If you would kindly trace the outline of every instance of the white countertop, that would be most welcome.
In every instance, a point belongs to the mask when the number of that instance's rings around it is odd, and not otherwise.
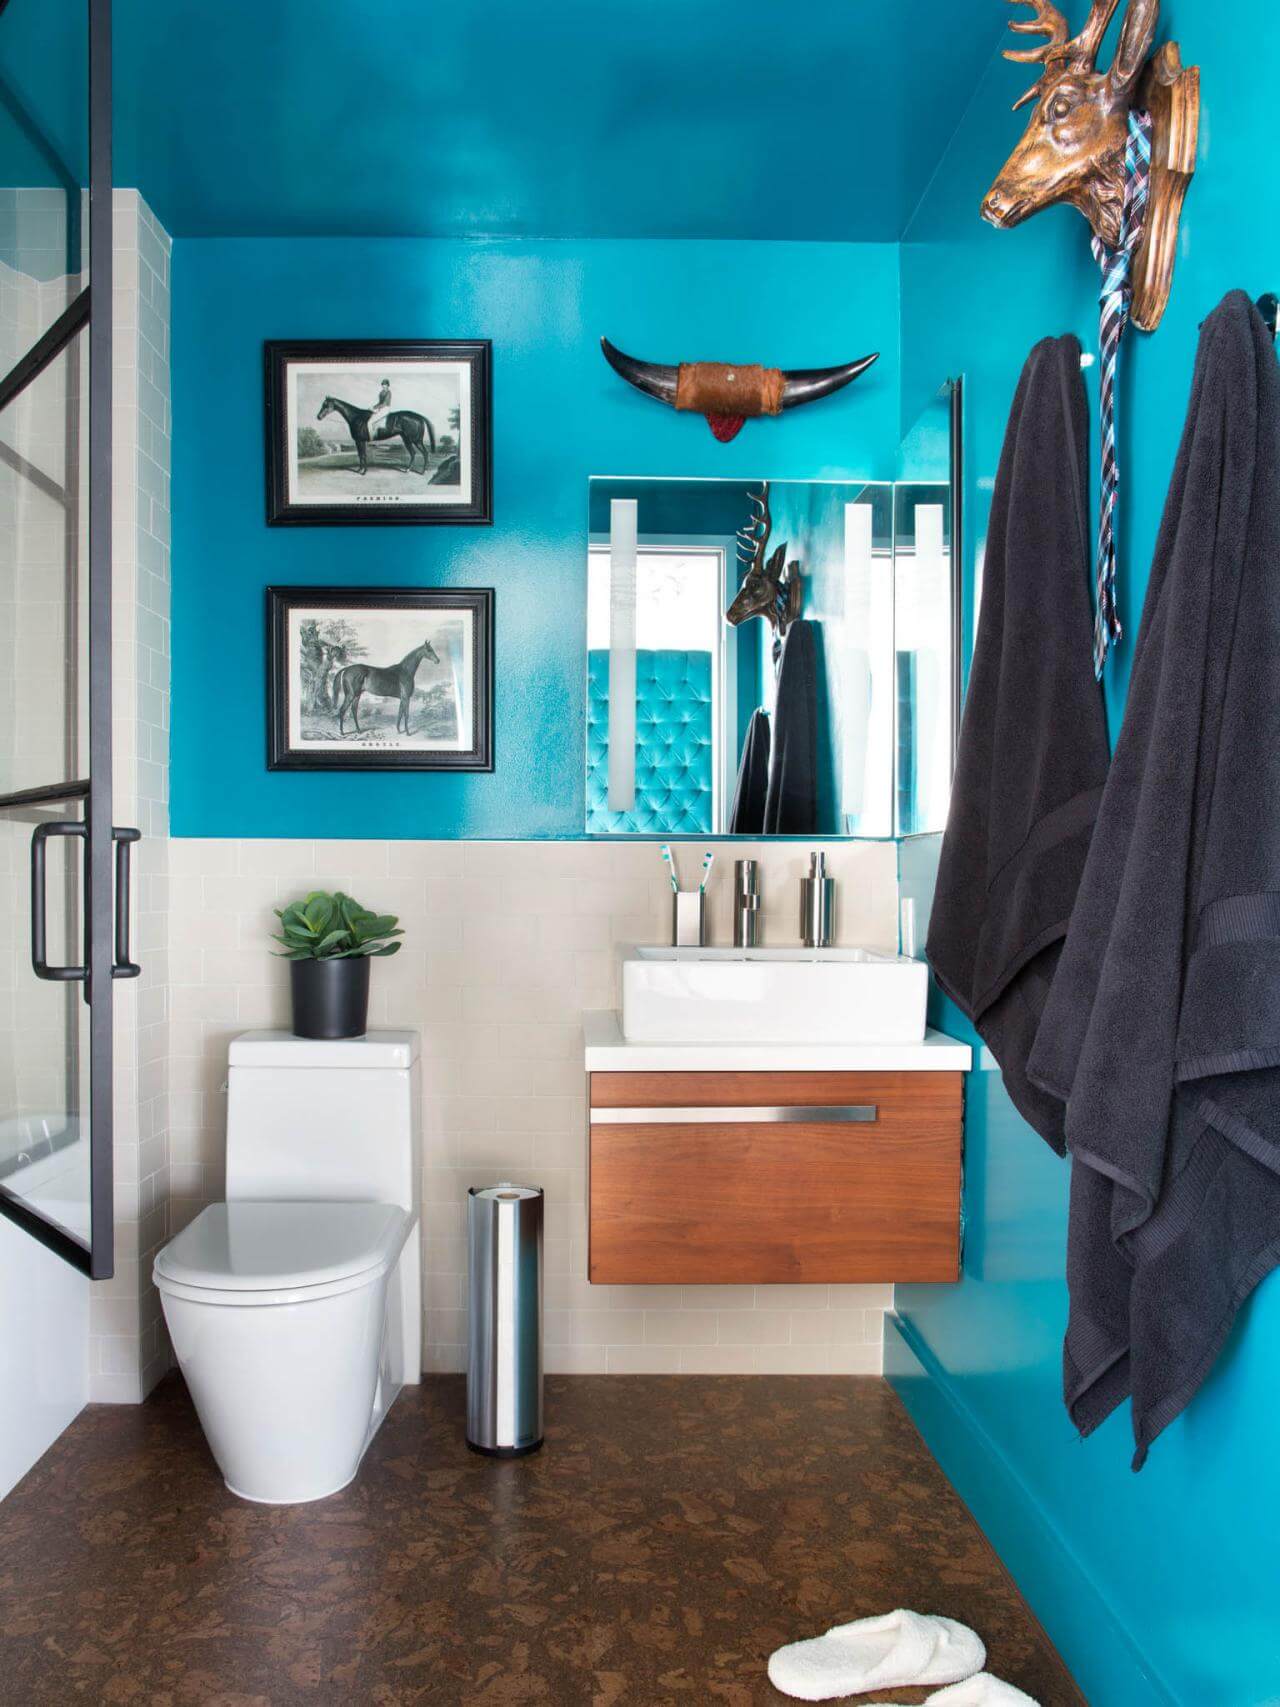
[[[971,1047],[930,1028],[920,1043],[823,1045],[785,1044],[710,1044],[628,1043],[623,1037],[617,1012],[603,1010],[585,1013],[582,1019],[587,1072],[628,1071],[968,1071],[972,1062]]]

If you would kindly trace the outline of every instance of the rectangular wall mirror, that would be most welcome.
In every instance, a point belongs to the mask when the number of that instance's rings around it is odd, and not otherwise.
[[[897,451],[897,479],[857,481],[598,477],[590,480],[586,657],[586,831],[589,835],[896,837],[944,828],[954,756],[959,680],[957,517],[959,383],[946,386]]]

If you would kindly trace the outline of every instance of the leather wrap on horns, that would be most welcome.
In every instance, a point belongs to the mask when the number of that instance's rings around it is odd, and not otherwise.
[[[650,363],[630,357],[602,338],[602,353],[617,373],[640,391],[675,408],[711,415],[747,417],[776,413],[830,395],[858,377],[878,359],[878,352],[840,366],[799,370],[768,369],[758,365],[703,362],[672,365]]]
[[[757,364],[734,367],[726,364],[701,362],[679,364],[675,405],[676,409],[704,414],[743,418],[781,413],[784,379],[780,370],[765,368]]]

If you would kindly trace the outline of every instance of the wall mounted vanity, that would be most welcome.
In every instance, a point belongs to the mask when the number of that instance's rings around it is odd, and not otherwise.
[[[636,1042],[625,1039],[619,1014],[590,1014],[584,1028],[589,1094],[589,1279],[596,1284],[705,1284],[953,1282],[959,1278],[963,1076],[972,1061],[970,1048],[930,1030],[917,1042],[846,1045]]]

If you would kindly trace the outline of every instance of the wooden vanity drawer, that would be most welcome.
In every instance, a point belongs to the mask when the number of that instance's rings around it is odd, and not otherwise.
[[[956,1281],[959,1271],[962,1075],[957,1072],[837,1073],[660,1073],[593,1073],[590,1088],[590,1278],[594,1283],[727,1284]]]

